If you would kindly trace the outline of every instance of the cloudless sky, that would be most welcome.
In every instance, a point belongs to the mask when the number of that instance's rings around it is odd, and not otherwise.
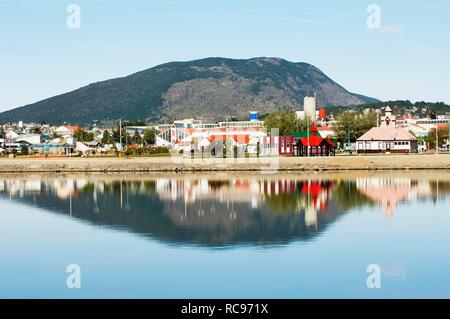
[[[73,90],[91,83],[127,75],[165,62],[193,60],[211,56],[237,58],[247,58],[265,56],[279,57],[295,62],[308,62],[318,67],[334,80],[350,91],[382,99],[401,99],[450,102],[450,2],[446,0],[407,0],[385,1],[369,0],[327,1],[271,0],[60,0],[0,0],[0,112]],[[81,29],[69,29],[66,24],[68,4],[77,3],[81,9]],[[368,17],[367,8],[373,2],[381,7],[381,29],[369,29],[366,23]]]

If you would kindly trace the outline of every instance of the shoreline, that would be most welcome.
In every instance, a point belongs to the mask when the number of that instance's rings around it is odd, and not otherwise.
[[[18,158],[12,159],[6,158],[0,159],[0,174],[11,173],[130,173],[174,172],[176,173],[187,172],[259,172],[263,174],[269,174],[278,172],[329,171],[351,171],[366,170],[370,171],[409,170],[450,170],[450,154],[414,154],[412,155],[361,155],[326,157],[271,157],[260,158],[192,159],[161,157],[113,158],[47,158]]]

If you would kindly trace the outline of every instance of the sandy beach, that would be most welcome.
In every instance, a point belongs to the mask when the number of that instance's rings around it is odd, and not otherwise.
[[[197,159],[162,157],[148,158],[49,158],[6,158],[0,159],[0,173],[39,172],[52,173],[69,172],[176,172],[243,171],[268,173],[279,171],[328,171],[351,170],[450,170],[450,155],[446,154],[434,155],[428,154],[426,155],[397,155],[375,156],[348,156],[301,158],[297,157],[218,159]]]

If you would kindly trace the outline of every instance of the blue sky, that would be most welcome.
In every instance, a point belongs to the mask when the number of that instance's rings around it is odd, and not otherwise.
[[[190,60],[213,56],[240,58],[267,56],[281,57],[294,62],[308,62],[318,67],[333,79],[350,91],[382,99],[402,99],[450,102],[450,43],[448,35],[450,28],[450,3],[445,0],[350,1],[246,0],[89,0],[0,0],[0,111],[23,105],[76,89],[90,83],[127,75],[165,62]],[[81,9],[81,29],[69,29],[66,24],[68,4],[77,3]],[[381,7],[381,29],[367,28],[367,7],[373,3]]]

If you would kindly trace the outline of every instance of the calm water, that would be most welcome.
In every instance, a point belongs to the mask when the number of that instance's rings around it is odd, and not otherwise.
[[[0,297],[77,297],[222,298],[385,297],[450,297],[450,173],[409,172],[401,173],[330,175],[210,175],[122,176],[0,176]],[[68,289],[66,266],[77,263],[81,268],[81,289]],[[381,289],[368,289],[366,282],[368,275],[366,269],[369,264],[379,264],[381,271]]]

